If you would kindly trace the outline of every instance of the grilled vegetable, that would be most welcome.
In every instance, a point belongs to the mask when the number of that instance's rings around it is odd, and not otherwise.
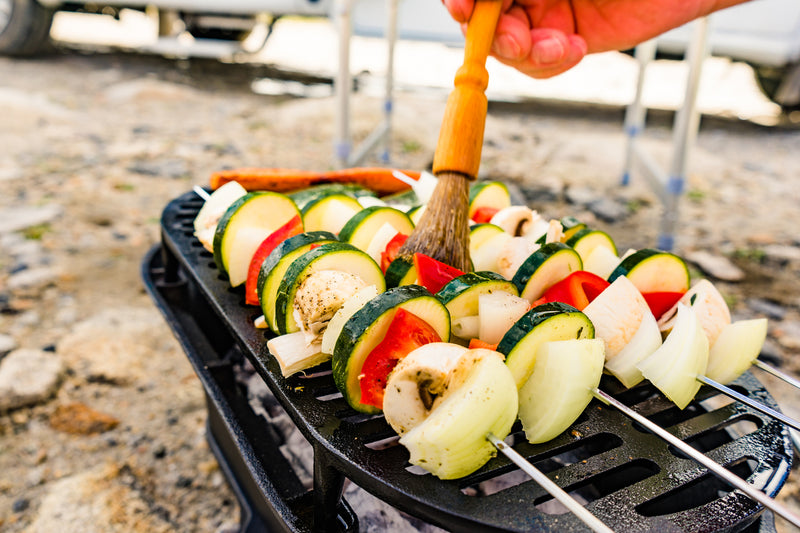
[[[334,194],[341,194],[352,197],[357,200],[364,197],[376,198],[376,194],[371,190],[360,185],[351,183],[326,183],[285,193],[287,194],[302,211],[308,204],[323,197]]]
[[[450,314],[454,334],[462,338],[478,337],[480,325],[479,314],[479,298],[484,295],[496,293],[507,293],[514,296],[518,295],[516,287],[509,281],[498,274],[491,272],[474,272],[464,274],[453,279],[447,283],[436,293],[436,297],[446,306]],[[456,324],[461,322],[465,317],[475,317],[476,325],[474,335],[466,336],[455,331]],[[507,326],[503,333],[508,329]]]
[[[507,187],[503,182],[495,181],[480,181],[472,184],[469,190],[469,218],[478,222],[475,218],[476,212],[482,210],[484,219],[490,210],[496,212],[511,205],[511,200],[509,191]],[[480,221],[488,223],[488,219]]]
[[[504,336],[498,345],[497,351],[506,355],[506,363],[511,371],[518,388],[522,387],[533,371],[539,348],[546,342],[562,340],[595,338],[595,328],[587,316],[573,307],[560,303],[548,303],[534,308],[520,318]]]
[[[682,410],[691,402],[701,385],[695,377],[705,374],[708,362],[709,352],[708,340],[694,311],[689,307],[679,303],[675,324],[672,330],[665,340],[661,347],[637,365],[644,377],[652,383],[666,396]]]
[[[413,257],[413,262],[417,277],[416,283],[426,288],[433,294],[437,293],[443,286],[455,278],[464,274],[462,271],[443,263],[423,254],[415,253]]]
[[[337,235],[350,219],[363,209],[357,199],[345,194],[330,194],[309,202],[302,210],[303,222],[307,231],[327,231]]]
[[[254,253],[263,240],[278,228],[300,213],[291,199],[279,193],[267,192],[253,192],[241,197],[232,204],[221,218],[215,230],[213,246],[214,260],[221,272],[228,274],[230,286],[237,287],[246,281],[249,266]]]
[[[343,243],[335,242],[320,245],[301,255],[290,264],[278,287],[275,300],[275,320],[280,334],[291,333],[302,329],[314,333],[326,323],[348,298],[364,286],[375,285],[381,293],[385,288],[383,275],[379,267],[367,254],[353,246]]]
[[[736,379],[750,367],[759,355],[766,339],[767,331],[767,319],[763,318],[737,321],[724,327],[710,349],[707,368],[704,375],[722,384],[728,384]]]
[[[640,382],[643,378],[637,366],[639,362],[654,352],[661,344],[661,336],[656,322],[646,302],[639,291],[635,288],[628,278],[623,276],[618,278],[589,304],[582,310],[593,322],[596,337],[603,339],[605,343],[606,370],[619,379],[624,386],[631,387]]]
[[[279,333],[275,312],[277,292],[284,275],[294,260],[309,250],[315,244],[320,244],[337,241],[335,235],[328,232],[305,232],[284,241],[273,250],[262,263],[257,285],[259,301],[267,323],[273,332]]]
[[[391,289],[373,298],[351,316],[344,324],[335,344],[332,361],[333,377],[336,385],[350,406],[360,412],[373,413],[380,411],[374,406],[362,402],[361,379],[362,369],[367,358],[377,345],[382,342],[397,310],[401,308],[419,318],[432,327],[441,340],[448,341],[450,336],[450,318],[446,308],[422,286],[408,285]]]
[[[544,245],[527,258],[513,276],[512,281],[518,289],[521,296],[531,302],[538,300],[551,286],[565,278],[571,273],[582,269],[582,262],[580,257],[574,249],[562,243],[549,243]]]
[[[234,181],[229,183],[213,192],[203,205],[196,216],[193,223],[195,235],[202,244],[206,250],[213,253],[213,241],[216,227],[220,219],[228,208],[237,200],[248,193],[241,185]]]
[[[386,206],[374,206],[363,209],[354,215],[344,226],[339,233],[339,239],[343,242],[347,242],[360,249],[366,251],[376,234],[384,224],[389,224],[398,232],[408,235],[413,231],[414,226],[407,214],[397,209]]]
[[[416,370],[423,377],[428,367],[425,361],[390,376],[387,388],[396,391],[398,386],[410,393],[409,407],[420,408],[415,396],[435,396],[431,404],[432,408],[426,417],[422,412],[423,420],[410,428],[398,424],[398,428],[406,430],[399,442],[408,449],[411,463],[422,467],[442,479],[452,479],[462,477],[475,471],[496,454],[495,448],[486,438],[489,432],[502,439],[506,437],[516,419],[518,396],[514,381],[500,354],[487,349],[474,349],[461,354],[448,372],[443,386],[440,381],[434,389],[428,389],[424,381],[417,381],[417,391],[423,386],[423,392],[413,392],[413,376]],[[392,405],[392,410],[404,408],[393,405],[395,398],[387,396],[387,403]],[[410,415],[404,418],[412,426],[417,417]],[[434,375],[438,378],[443,365],[439,365]],[[400,402],[409,396],[398,394]]]
[[[583,228],[574,233],[573,235],[565,239],[565,244],[574,248],[584,262],[597,247],[603,247],[616,256],[618,252],[614,242],[608,234],[599,230],[592,230],[588,228]]]
[[[672,328],[676,319],[677,305],[682,304],[693,308],[709,341],[709,345],[713,346],[722,329],[731,323],[731,317],[727,304],[722,296],[711,282],[707,280],[700,280],[679,299],[677,304],[664,314],[659,322],[659,327],[663,333],[668,333]]]
[[[529,442],[539,443],[551,440],[568,428],[580,415],[593,398],[592,390],[598,387],[602,374],[604,362],[604,348],[602,340],[598,339],[567,340],[544,342],[538,350],[535,363],[531,375],[519,390],[519,416]]]
[[[248,305],[259,305],[258,288],[258,279],[263,262],[278,245],[289,238],[299,234],[303,231],[302,219],[298,214],[293,218],[269,235],[259,246],[254,253],[249,266],[245,287],[245,300]]]
[[[642,249],[625,256],[607,279],[611,282],[621,276],[626,276],[641,293],[659,291],[684,292],[688,290],[690,282],[689,270],[686,264],[681,258],[674,254],[653,249]]]
[[[570,274],[565,278],[550,287],[536,303],[557,302],[562,302],[582,310],[604,290],[610,285],[605,279],[586,271],[580,270]]]

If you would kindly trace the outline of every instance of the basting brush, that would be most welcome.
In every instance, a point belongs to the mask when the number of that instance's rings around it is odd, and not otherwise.
[[[502,6],[501,0],[478,0],[467,26],[465,41],[464,63],[456,73],[453,90],[448,97],[433,164],[433,173],[438,177],[438,182],[419,222],[399,252],[398,256],[411,261],[414,253],[421,253],[466,272],[470,270],[468,210],[470,181],[476,178],[479,168],[488,102],[485,93],[488,83],[488,73],[485,66]]]

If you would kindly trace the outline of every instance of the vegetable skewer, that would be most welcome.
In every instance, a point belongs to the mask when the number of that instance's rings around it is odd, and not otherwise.
[[[800,517],[783,505],[767,495],[755,489],[746,481],[731,472],[645,417],[636,412],[603,391],[596,388],[591,393],[600,401],[615,408],[673,446],[693,460],[706,468],[715,475],[735,488],[740,490],[754,500],[768,508],[800,529]]]
[[[201,198],[205,201],[206,201],[210,198],[210,194],[205,191],[204,189],[199,186],[195,185],[194,187],[193,185],[193,191]]]
[[[800,389],[800,381],[777,369],[767,364],[760,360],[756,359],[752,365],[780,379],[796,388]]]
[[[766,415],[776,419],[785,424],[799,431],[800,431],[800,422],[759,402],[737,392],[729,387],[717,382],[712,379],[699,374],[696,378],[699,382],[711,387],[736,400]]]
[[[613,531],[566,492],[553,482],[549,478],[503,441],[489,432],[487,439],[502,453],[563,505],[586,525],[597,533],[613,533]]]

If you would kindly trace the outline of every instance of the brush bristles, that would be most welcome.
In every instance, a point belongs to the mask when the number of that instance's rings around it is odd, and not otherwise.
[[[469,199],[469,180],[465,176],[454,173],[443,173],[438,176],[438,182],[418,224],[399,252],[399,256],[410,259],[414,253],[421,253],[466,272],[472,270],[469,254],[469,226],[468,221]]]

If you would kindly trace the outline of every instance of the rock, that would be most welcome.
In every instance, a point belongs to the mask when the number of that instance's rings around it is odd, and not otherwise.
[[[772,334],[778,343],[785,348],[792,350],[800,349],[800,322],[796,321],[784,321],[774,327],[772,331]]]
[[[107,414],[97,411],[82,403],[76,403],[64,405],[59,405],[51,415],[49,419],[50,426],[59,431],[72,434],[87,435],[100,434],[115,428],[119,424],[119,420]]]
[[[63,363],[57,355],[38,350],[24,349],[19,349],[8,354],[0,363],[0,412],[40,403],[48,399],[55,394],[60,384],[65,368]]]
[[[15,339],[9,335],[4,334],[0,333],[0,358],[1,358],[8,353],[17,348],[18,345]]]
[[[178,159],[169,159],[171,160],[143,161],[135,162],[127,168],[129,171],[148,176],[176,178],[182,178],[190,175],[190,170],[185,161]]]
[[[598,195],[596,191],[586,187],[571,186],[566,189],[565,194],[566,200],[570,203],[579,206],[587,206],[598,200]]]
[[[161,356],[167,342],[171,348],[173,340],[162,319],[154,309],[121,307],[107,309],[78,324],[57,344],[57,351],[68,365],[87,380],[122,385],[131,383],[145,374],[144,368],[150,360]]]
[[[113,466],[106,466],[101,468],[79,473],[59,480],[51,484],[39,505],[37,514],[26,533],[49,533],[53,531],[79,531],[83,533],[165,533],[175,530],[153,507],[155,504],[137,490],[139,484],[136,479],[132,481],[124,479],[124,470]]]
[[[800,247],[796,246],[775,244],[764,246],[763,251],[765,255],[765,260],[771,262],[781,265],[785,265],[791,263],[800,263]]]
[[[719,280],[731,282],[743,281],[745,273],[724,256],[715,255],[703,250],[686,253],[685,258],[689,261],[693,263],[705,273]]]
[[[611,223],[619,222],[628,216],[628,210],[626,205],[619,200],[603,197],[588,204],[586,207],[600,219],[606,222]]]
[[[756,313],[772,319],[781,320],[786,316],[786,309],[778,303],[769,300],[758,298],[751,298],[746,301],[748,308]]]
[[[50,204],[38,207],[6,207],[0,210],[0,234],[15,232],[31,227],[52,222],[62,214],[62,207],[56,204]]]
[[[25,291],[37,290],[55,284],[58,278],[59,272],[55,269],[51,267],[38,267],[20,271],[10,276],[7,285],[10,290],[15,291],[27,290]]]

